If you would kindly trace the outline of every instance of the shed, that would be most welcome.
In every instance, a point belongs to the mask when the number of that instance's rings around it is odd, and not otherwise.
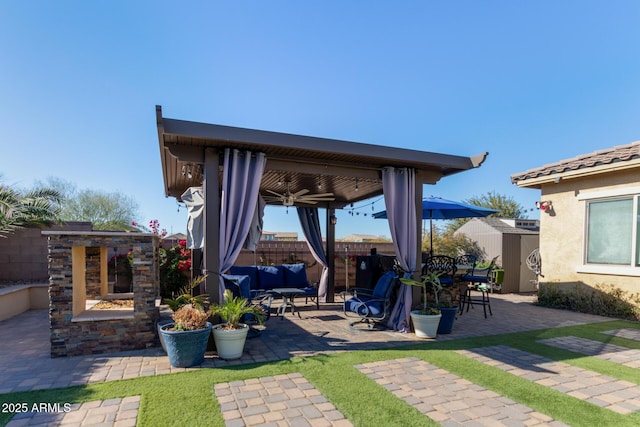
[[[473,218],[458,229],[454,234],[463,234],[470,239],[478,243],[484,252],[487,259],[498,257],[496,262],[506,271],[502,288],[502,293],[525,292],[534,292],[536,276],[527,266],[526,259],[531,252],[539,246],[539,221],[530,219],[484,218]]]

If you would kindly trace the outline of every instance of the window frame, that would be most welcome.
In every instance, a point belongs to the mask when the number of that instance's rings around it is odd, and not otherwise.
[[[577,272],[582,273],[591,273],[612,275],[633,276],[640,277],[640,261],[639,257],[640,245],[640,239],[638,235],[640,231],[638,226],[640,221],[638,217],[640,213],[640,188],[638,186],[578,194],[577,198],[584,203],[584,219],[582,253],[582,264],[577,268]],[[589,204],[592,202],[601,202],[622,200],[625,199],[632,199],[632,213],[631,260],[628,265],[614,264],[587,263],[589,219]]]

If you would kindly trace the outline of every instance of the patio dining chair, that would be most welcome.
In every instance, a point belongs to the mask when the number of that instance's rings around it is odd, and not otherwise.
[[[504,270],[497,269],[496,264],[497,256],[492,259],[489,267],[482,269],[474,269],[473,274],[466,274],[461,277],[465,284],[464,292],[461,292],[461,301],[459,314],[463,314],[464,311],[468,312],[470,307],[472,308],[476,305],[482,305],[484,313],[484,317],[487,318],[487,307],[490,315],[493,315],[491,307],[491,303],[489,294],[496,290],[500,290],[504,275]],[[480,296],[473,296],[472,291],[480,292]],[[466,311],[464,308],[466,305]]]
[[[455,259],[451,257],[443,255],[435,255],[428,258],[425,263],[422,270],[422,275],[427,275],[431,273],[438,273],[441,285],[444,287],[452,286],[454,283],[454,278],[456,271],[456,266]]]
[[[386,329],[384,325],[390,316],[395,301],[396,291],[400,282],[397,274],[393,271],[388,271],[381,276],[373,289],[361,288],[352,288],[345,295],[345,300],[343,304],[343,311],[346,317],[356,317],[361,320],[350,323],[351,329],[362,329],[355,326],[359,324],[365,324],[370,331],[376,328]]]
[[[472,254],[463,254],[465,255],[460,255],[455,258],[455,262],[457,269],[457,274],[462,276],[467,275],[473,275],[473,274],[477,260],[476,256]],[[463,265],[464,267],[464,271],[465,272],[461,271]]]

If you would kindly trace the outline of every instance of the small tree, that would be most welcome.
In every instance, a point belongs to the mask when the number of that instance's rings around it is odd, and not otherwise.
[[[100,190],[86,189],[79,190],[75,184],[55,178],[49,178],[47,182],[50,187],[56,189],[62,196],[59,205],[61,219],[65,221],[84,221],[91,222],[94,229],[99,230],[136,230],[137,228],[131,225],[138,216],[138,204],[133,198],[118,192],[109,193]]]
[[[443,229],[434,226],[433,243],[433,253],[453,257],[463,254],[473,254],[479,259],[484,258],[485,254],[481,247],[474,241],[463,235],[455,235],[453,230],[447,226]],[[430,243],[430,238],[427,230],[422,239],[422,250],[429,253]]]
[[[489,215],[489,217],[510,218],[523,218],[526,213],[526,209],[522,205],[515,201],[512,197],[499,194],[495,192],[490,191],[485,194],[472,197],[464,201],[464,203],[486,208],[497,210],[499,212]],[[455,231],[467,222],[469,221],[469,218],[452,219],[447,225],[447,231]]]

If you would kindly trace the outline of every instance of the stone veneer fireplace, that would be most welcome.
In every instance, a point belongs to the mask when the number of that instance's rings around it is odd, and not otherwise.
[[[51,357],[107,353],[148,348],[157,345],[156,330],[155,326],[158,319],[159,289],[159,263],[158,259],[159,237],[150,233],[104,232],[71,232],[45,231],[41,234],[48,236],[49,300]],[[109,252],[114,250],[132,252],[132,293],[114,294],[110,292],[107,270]],[[133,299],[133,308],[123,309],[91,309],[97,301],[123,298]]]

